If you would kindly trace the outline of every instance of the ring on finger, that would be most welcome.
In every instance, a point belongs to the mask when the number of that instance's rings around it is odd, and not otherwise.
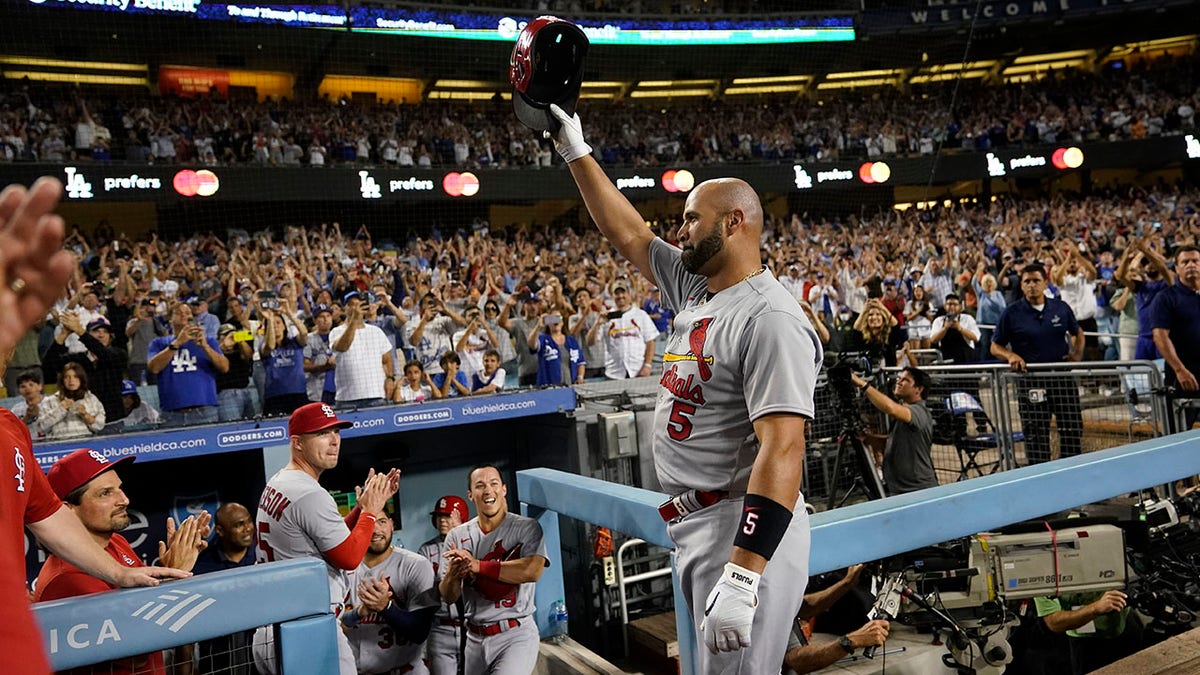
[[[27,286],[27,282],[23,278],[17,277],[9,284],[9,288],[15,293],[21,294],[25,290]]]

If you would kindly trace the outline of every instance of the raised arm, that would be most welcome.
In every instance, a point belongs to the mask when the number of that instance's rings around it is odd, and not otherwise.
[[[654,236],[642,217],[624,195],[620,193],[590,153],[592,149],[584,140],[578,114],[568,118],[558,106],[551,106],[552,112],[562,125],[554,137],[555,148],[567,163],[591,216],[604,236],[624,257],[630,261],[653,283],[657,284],[649,263],[649,247]]]

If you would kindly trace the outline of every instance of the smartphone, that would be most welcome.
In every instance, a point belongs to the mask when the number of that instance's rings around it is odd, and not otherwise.
[[[239,331],[235,331],[233,334],[233,340],[236,342],[248,342],[253,340],[254,336],[252,332],[248,330],[243,330]]]
[[[624,312],[617,310],[608,312],[607,317],[608,320],[614,320],[622,318]]]

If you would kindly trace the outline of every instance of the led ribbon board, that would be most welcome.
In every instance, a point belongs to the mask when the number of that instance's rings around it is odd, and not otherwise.
[[[29,4],[40,7],[103,11],[127,14],[190,17],[202,20],[324,28],[436,38],[512,42],[527,22],[533,18],[457,11],[412,10],[363,7],[345,8],[338,6],[204,3],[200,0],[26,0]],[[770,19],[671,20],[619,19],[578,22],[591,42],[598,44],[642,46],[677,45],[734,45],[853,41],[856,35],[852,16],[797,15]]]

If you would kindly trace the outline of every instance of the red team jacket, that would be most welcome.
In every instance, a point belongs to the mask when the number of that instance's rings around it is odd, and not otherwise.
[[[27,427],[8,410],[0,409],[0,520],[0,605],[10,610],[8,618],[0,623],[0,652],[3,656],[5,672],[14,675],[45,675],[49,670],[41,635],[30,611],[25,581],[24,524],[38,522],[54,514],[62,505],[33,456],[31,439]]]

